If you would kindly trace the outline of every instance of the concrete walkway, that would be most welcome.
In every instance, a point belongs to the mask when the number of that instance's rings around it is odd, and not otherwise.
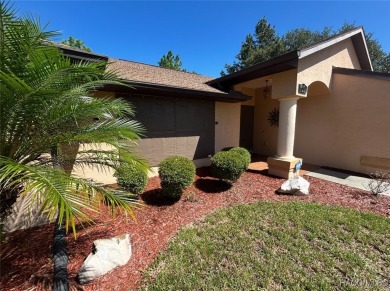
[[[305,175],[325,180],[344,185],[364,190],[368,191],[366,187],[365,189],[365,185],[367,185],[370,180],[369,178],[361,177],[335,171],[321,168],[318,169],[312,172],[305,173]],[[390,189],[385,192],[380,194],[389,195],[390,195]]]

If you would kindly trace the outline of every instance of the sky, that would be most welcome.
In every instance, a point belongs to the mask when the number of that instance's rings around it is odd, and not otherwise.
[[[321,30],[326,26],[337,29],[346,22],[353,23],[357,26],[363,26],[365,31],[373,33],[385,51],[390,52],[390,1],[236,1],[90,1],[55,1],[13,0],[14,6],[20,15],[32,15],[39,18],[43,26],[48,24],[47,29],[60,31],[62,35],[54,40],[58,42],[71,36],[82,40],[93,52],[112,57],[156,65],[163,55],[170,50],[179,55],[185,69],[212,77],[218,77],[225,64],[232,64],[246,35],[254,32],[255,25],[264,16],[280,35],[294,28],[306,28],[312,30]]]

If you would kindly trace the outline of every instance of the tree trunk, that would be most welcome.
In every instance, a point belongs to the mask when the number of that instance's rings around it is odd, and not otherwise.
[[[53,285],[53,291],[68,291],[69,289],[68,275],[67,268],[69,260],[66,248],[67,247],[66,242],[66,231],[65,227],[64,222],[60,225],[59,218],[58,216],[55,225],[53,243],[53,255],[54,257],[53,262],[54,266]]]
[[[60,215],[58,214],[55,225],[53,241],[53,265],[54,269],[53,280],[53,291],[68,291],[69,289],[68,275],[67,268],[69,260],[66,248],[67,248],[66,239],[66,233],[65,222],[63,218],[62,224],[59,219]],[[54,168],[61,169],[60,164],[58,158],[58,146],[56,145],[51,147],[51,154]],[[57,210],[60,212],[60,209]]]

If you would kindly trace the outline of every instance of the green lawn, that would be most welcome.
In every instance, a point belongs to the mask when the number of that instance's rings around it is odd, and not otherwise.
[[[390,219],[371,214],[338,207],[325,206],[309,203],[262,203],[237,206],[219,211],[206,217],[203,221],[185,228],[169,243],[168,248],[152,265],[146,272],[143,288],[147,290],[250,290],[263,288],[270,290],[286,289],[299,290],[305,289],[318,290],[390,290]]]

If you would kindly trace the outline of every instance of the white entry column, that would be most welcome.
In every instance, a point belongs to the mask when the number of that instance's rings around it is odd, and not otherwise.
[[[277,157],[282,158],[289,159],[294,158],[293,151],[294,147],[295,131],[296,118],[297,104],[298,97],[296,98],[285,98],[279,99],[280,103],[279,114],[278,142],[277,147]]]
[[[269,166],[268,173],[275,176],[290,179],[294,177],[295,173],[295,167],[298,162],[302,162],[302,159],[294,157],[294,149],[295,131],[296,121],[297,105],[298,95],[289,97],[278,99],[280,101],[279,112],[278,142],[277,147],[277,152],[276,156],[267,158],[268,168]]]

